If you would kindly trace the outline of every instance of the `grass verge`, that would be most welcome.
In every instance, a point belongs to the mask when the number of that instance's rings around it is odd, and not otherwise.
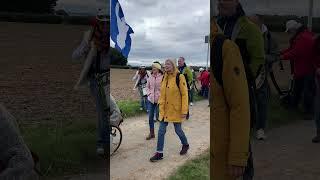
[[[209,170],[210,160],[209,153],[208,151],[206,152],[200,156],[188,162],[182,166],[178,168],[178,170],[172,174],[169,178],[169,180],[174,180],[197,179],[208,180],[210,179],[209,174]],[[280,101],[278,97],[273,96],[270,98],[269,107],[269,113],[268,124],[269,128],[274,128],[291,123],[295,121],[303,119],[302,118],[302,114],[299,112],[295,111],[291,111],[280,105]]]
[[[96,121],[81,120],[69,121],[68,122],[63,119],[56,118],[55,123],[48,125],[39,125],[36,127],[22,127],[21,132],[25,141],[31,150],[35,152],[40,158],[40,171],[47,177],[53,177],[65,175],[79,174],[93,171],[98,168],[101,168],[104,162],[103,158],[97,156],[95,151],[96,141]],[[118,102],[119,107],[123,112],[126,118],[143,114],[146,112],[140,111],[140,105],[139,101],[127,100]],[[195,102],[204,99],[195,95]]]
[[[39,127],[23,128],[22,133],[27,144],[31,150],[37,153],[40,158],[40,170],[44,175],[46,177],[50,177],[64,175],[84,173],[96,168],[105,161],[102,157],[98,157],[95,152],[96,138],[96,122],[89,122],[85,120],[83,121],[76,121],[80,123],[60,123],[57,121],[56,127],[51,127],[39,125]]]
[[[210,163],[209,159],[209,151],[206,151],[206,152],[195,159],[189,161],[183,166],[178,168],[175,174],[169,177],[168,179],[171,180],[178,180],[195,179],[208,180],[210,179],[209,174],[209,167]]]

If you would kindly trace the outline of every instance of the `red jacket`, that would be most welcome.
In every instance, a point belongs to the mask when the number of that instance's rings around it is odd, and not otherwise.
[[[201,85],[207,87],[209,87],[210,79],[210,73],[209,75],[208,71],[204,70],[203,73],[202,71],[198,79],[199,80],[201,81]]]
[[[314,41],[314,33],[310,32],[309,30],[305,30],[298,35],[297,36],[292,42],[289,46],[291,47],[281,52],[283,60],[292,60],[294,64],[294,77],[297,78],[303,77],[303,76],[312,74],[314,71],[314,66],[313,68],[314,60],[314,55],[313,51]]]

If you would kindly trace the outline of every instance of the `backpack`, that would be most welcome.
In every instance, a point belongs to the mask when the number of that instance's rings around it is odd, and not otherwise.
[[[250,112],[251,118],[250,122],[252,128],[255,126],[257,114],[256,100],[255,93],[255,86],[254,77],[249,65],[250,65],[250,60],[248,52],[245,45],[245,40],[239,39],[237,39],[235,43],[238,45],[242,58],[245,71],[247,77],[249,93],[250,107]],[[225,40],[227,40],[227,37],[221,34],[220,36],[220,34],[218,35],[217,35],[211,47],[211,51],[213,56],[213,62],[210,62],[213,74],[215,78],[219,85],[223,88],[223,81],[222,76],[223,66],[222,51],[223,45]]]

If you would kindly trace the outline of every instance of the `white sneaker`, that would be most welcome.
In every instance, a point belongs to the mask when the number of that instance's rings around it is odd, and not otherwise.
[[[265,140],[267,138],[263,129],[259,129],[257,132],[256,138],[259,140]]]
[[[193,106],[193,103],[191,101],[190,106]]]
[[[102,156],[106,153],[105,152],[104,148],[99,147],[98,149],[97,147],[96,153],[100,156]]]

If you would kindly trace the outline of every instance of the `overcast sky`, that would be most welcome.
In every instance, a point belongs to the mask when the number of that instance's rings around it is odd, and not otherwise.
[[[176,58],[180,56],[184,56],[188,62],[195,64],[201,63],[205,66],[207,57],[207,44],[204,43],[204,36],[209,33],[209,16],[210,0],[119,0],[121,5],[127,22],[133,29],[135,33],[131,35],[132,39],[132,48],[128,60],[132,62],[137,61],[151,62],[155,60],[163,60],[169,57]],[[308,4],[304,1],[298,0],[259,0],[259,4],[255,0],[240,0],[248,14],[252,13],[273,14],[286,14],[307,15]],[[59,0],[57,8],[62,8],[70,12],[78,12],[82,13],[95,14],[98,3],[99,7],[106,6],[109,10],[109,0]],[[314,4],[316,17],[320,15],[320,11],[316,11],[320,5],[320,1],[315,1]]]
[[[164,60],[169,57],[176,58],[180,56],[184,56],[187,62],[191,62],[194,64],[200,63],[205,64],[207,57],[207,44],[204,43],[204,36],[209,33],[209,20],[210,22],[209,0],[174,0],[176,1],[168,0],[119,0],[123,10],[127,23],[131,26],[135,33],[131,35],[132,39],[132,45],[128,60],[131,61],[136,61],[151,62],[155,60]]]

